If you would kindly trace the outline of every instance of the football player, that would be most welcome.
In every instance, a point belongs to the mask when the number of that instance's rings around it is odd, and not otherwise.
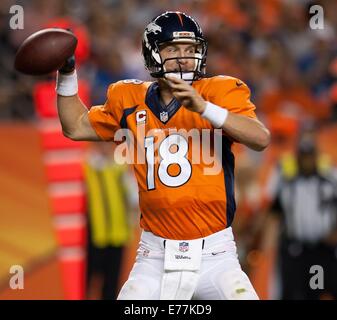
[[[234,184],[234,157],[231,151],[232,142],[242,143],[259,152],[268,146],[270,139],[270,133],[254,114],[255,106],[250,100],[250,89],[241,80],[228,76],[205,77],[207,46],[200,26],[192,17],[180,12],[165,12],[152,20],[145,29],[142,44],[142,52],[146,67],[155,81],[125,80],[110,85],[107,91],[107,99],[104,105],[94,106],[88,111],[77,95],[77,77],[73,59],[68,61],[58,74],[56,91],[58,95],[57,105],[64,135],[74,140],[110,140],[114,141],[119,129],[124,128],[132,132],[136,142],[132,147],[142,149],[146,162],[134,163],[134,169],[139,188],[140,222],[142,233],[136,260],[128,279],[120,291],[118,299],[259,299],[246,274],[242,271],[238,259],[231,226],[235,213]],[[197,163],[191,161],[193,143],[183,135],[168,129],[207,130],[214,132],[216,128],[222,132],[222,168],[217,174],[205,175],[206,162]],[[164,132],[164,137],[157,141],[153,130]],[[143,129],[144,134],[139,135],[139,128]]]

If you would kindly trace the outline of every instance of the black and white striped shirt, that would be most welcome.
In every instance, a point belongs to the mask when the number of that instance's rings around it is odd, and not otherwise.
[[[297,175],[290,179],[286,179],[279,170],[274,179],[274,201],[272,210],[281,214],[283,221],[284,231],[287,238],[310,243],[317,243],[331,233],[337,226],[337,180],[336,176],[333,172],[328,176],[320,174],[316,174],[308,177]]]

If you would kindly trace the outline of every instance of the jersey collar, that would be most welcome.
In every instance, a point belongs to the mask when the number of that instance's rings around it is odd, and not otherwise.
[[[148,107],[152,112],[162,123],[166,124],[174,115],[180,108],[181,106],[180,102],[177,99],[173,98],[171,102],[166,106],[162,103],[160,99],[159,86],[157,82],[153,82],[149,87],[146,94],[145,101],[145,102]]]

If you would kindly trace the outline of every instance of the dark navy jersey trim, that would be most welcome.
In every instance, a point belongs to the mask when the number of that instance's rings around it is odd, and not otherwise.
[[[133,113],[139,105],[136,105],[136,106],[124,109],[122,119],[121,117],[120,124],[121,128],[126,129],[127,127],[127,117]]]
[[[234,167],[235,165],[234,156],[231,150],[231,146],[233,142],[232,142],[227,138],[223,136],[222,139],[222,153],[223,151],[222,160],[222,165],[224,172],[224,176],[226,191],[226,207],[227,227],[231,226],[232,222],[233,222],[234,216],[236,210],[236,206],[234,190]]]
[[[180,102],[177,99],[173,98],[170,103],[166,106],[164,106],[160,99],[159,88],[158,82],[154,82],[154,83],[150,85],[147,91],[145,101],[146,104],[152,112],[162,123],[166,124],[174,115],[180,108],[181,106]],[[163,112],[167,112],[168,116],[166,121],[162,121],[160,115]]]

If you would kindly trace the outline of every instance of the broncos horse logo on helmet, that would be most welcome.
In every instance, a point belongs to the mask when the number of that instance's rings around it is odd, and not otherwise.
[[[202,31],[198,23],[191,17],[181,12],[168,11],[154,18],[146,27],[143,35],[142,46],[142,50],[145,66],[149,71],[151,76],[155,78],[163,78],[168,71],[165,71],[164,63],[170,59],[178,60],[183,58],[170,58],[163,61],[160,55],[160,46],[166,43],[175,42],[173,43],[186,42],[190,42],[197,45],[196,53],[190,57],[183,57],[190,59],[195,59],[195,66],[194,70],[180,71],[181,78],[184,79],[183,75],[184,73],[193,74],[193,81],[202,78],[205,74],[207,50],[207,43],[203,36]]]
[[[151,49],[151,47],[147,37],[148,34],[150,33],[159,34],[157,33],[161,32],[162,28],[155,23],[156,22],[150,22],[145,29],[144,34],[143,41],[144,41],[146,46],[150,49]]]

